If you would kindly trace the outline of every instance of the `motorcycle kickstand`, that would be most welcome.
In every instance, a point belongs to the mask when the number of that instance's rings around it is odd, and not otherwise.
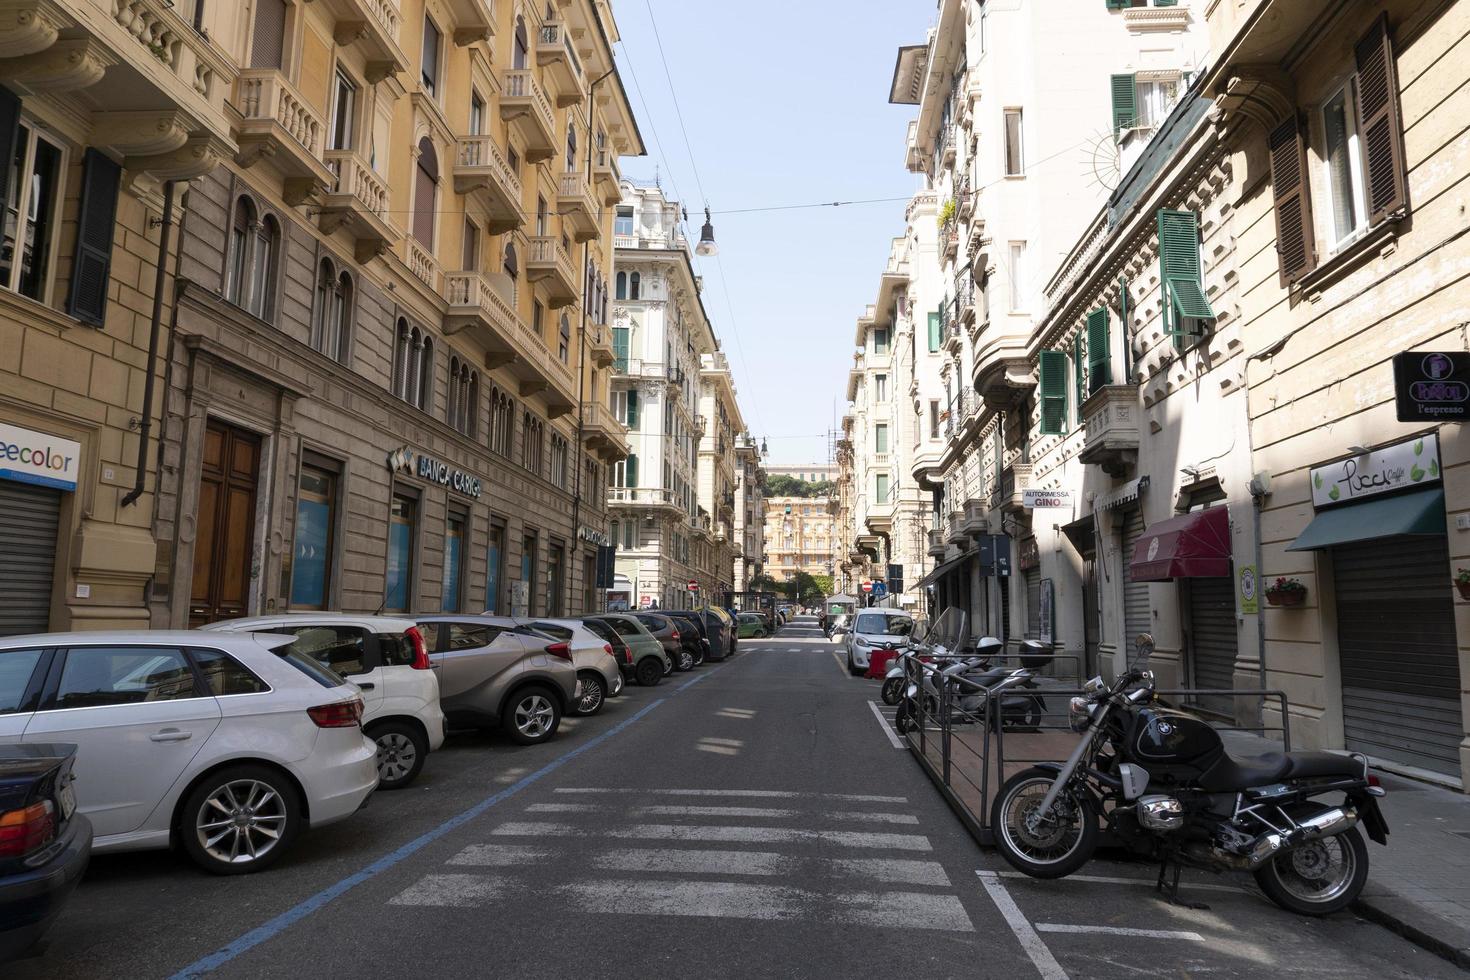
[[[1171,854],[1166,854],[1162,860],[1155,890],[1169,903],[1190,910],[1206,910],[1210,908],[1209,904],[1187,901],[1179,897],[1179,893],[1182,864]],[[1171,863],[1173,867],[1172,881],[1165,882]]]

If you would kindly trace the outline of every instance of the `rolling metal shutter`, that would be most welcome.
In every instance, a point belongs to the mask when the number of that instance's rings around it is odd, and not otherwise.
[[[4,561],[0,563],[0,594],[5,598],[0,604],[0,636],[48,632],[61,495],[61,491],[0,480],[0,535],[5,543]]]
[[[1237,638],[1234,604],[1234,577],[1194,578],[1189,580],[1190,600],[1190,642],[1192,662],[1192,687],[1205,689],[1230,689],[1234,687],[1234,666],[1237,650]],[[1202,696],[1198,700],[1202,707],[1228,715],[1234,715],[1233,699],[1226,696]]]
[[[1026,602],[1026,621],[1025,638],[1036,639],[1040,637],[1040,603],[1041,579],[1039,566],[1024,570],[1024,574]]]
[[[1145,527],[1141,509],[1134,509],[1129,512],[1125,520],[1122,539],[1123,549],[1124,636],[1122,645],[1126,650],[1126,662],[1131,665],[1137,658],[1136,641],[1139,633],[1152,633],[1149,590],[1147,582],[1133,582],[1130,565],[1136,546],[1144,531]]]
[[[1464,732],[1460,703],[1460,678],[1447,542],[1443,537],[1400,537],[1332,548],[1346,748],[1378,758],[1455,776],[1460,774],[1459,744]]]

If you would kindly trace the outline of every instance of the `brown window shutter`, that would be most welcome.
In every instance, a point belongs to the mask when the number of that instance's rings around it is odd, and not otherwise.
[[[77,239],[67,313],[84,323],[101,327],[104,321],[110,272],[110,262],[116,223],[116,208],[122,171],[118,164],[95,149],[89,147],[84,154],[83,179],[77,226]]]
[[[8,201],[8,180],[15,155],[15,147],[19,137],[19,126],[21,107],[21,98],[6,88],[0,86],[0,206],[5,206]]]
[[[1356,44],[1355,53],[1358,75],[1358,126],[1362,148],[1370,224],[1403,216],[1408,209],[1407,172],[1395,61],[1386,13],[1380,16],[1373,26]]]
[[[1316,267],[1316,254],[1309,188],[1306,180],[1307,168],[1305,143],[1295,114],[1273,128],[1268,137],[1268,146],[1270,159],[1281,284],[1287,287]]]

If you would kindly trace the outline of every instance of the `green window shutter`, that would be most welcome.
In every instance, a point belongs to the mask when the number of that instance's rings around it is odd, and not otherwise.
[[[1131,6],[1131,0],[1105,0],[1106,8],[1110,10],[1125,9]]]
[[[1041,404],[1040,431],[1042,435],[1056,435],[1064,433],[1067,413],[1067,356],[1063,351],[1045,350],[1039,354],[1039,392]]]
[[[1108,325],[1108,310],[1103,307],[1089,312],[1086,320],[1087,342],[1088,391],[1093,392],[1104,386],[1112,383],[1110,355],[1110,341]]]
[[[640,415],[640,409],[639,396],[637,390],[629,390],[627,393],[626,425],[630,428],[638,427]]]
[[[941,335],[940,322],[941,318],[940,313],[936,311],[928,314],[928,348],[930,352],[937,352],[940,348],[942,340]]]
[[[616,363],[615,367],[620,372],[626,372],[627,368],[629,345],[629,329],[625,327],[613,327],[613,343]]]
[[[638,457],[634,454],[630,454],[627,458],[625,464],[625,486],[630,487],[638,487]]]
[[[1083,341],[1081,332],[1074,338],[1072,360],[1074,376],[1074,392],[1076,421],[1079,428],[1083,423],[1082,406],[1086,396],[1085,389],[1083,349]]]
[[[1168,7],[1177,5],[1177,0],[1153,0],[1153,5],[1156,7]]]
[[[1176,349],[1183,350],[1188,344],[1187,337],[1196,335],[1191,331],[1187,333],[1183,320],[1188,317],[1196,320],[1213,319],[1215,315],[1203,291],[1198,220],[1198,215],[1194,211],[1161,209],[1157,215],[1157,221],[1161,270],[1161,288],[1164,293],[1164,324],[1166,334],[1172,337]]]
[[[1132,127],[1137,117],[1137,100],[1135,78],[1134,74],[1113,74],[1111,78],[1112,126],[1114,133]]]

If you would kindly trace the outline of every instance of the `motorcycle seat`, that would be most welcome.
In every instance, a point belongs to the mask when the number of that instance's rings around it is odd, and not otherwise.
[[[967,681],[983,686],[989,687],[1011,674],[1012,670],[1004,668],[993,668],[979,673],[967,673],[963,675]]]
[[[1342,777],[1354,777],[1363,775],[1363,761],[1351,757],[1329,752],[1314,751],[1289,753],[1287,757],[1291,764],[1287,778]]]
[[[1238,759],[1226,753],[1208,770],[1200,778],[1200,787],[1207,792],[1236,792],[1281,781],[1291,769],[1292,758],[1279,753],[1269,753],[1263,756]]]

